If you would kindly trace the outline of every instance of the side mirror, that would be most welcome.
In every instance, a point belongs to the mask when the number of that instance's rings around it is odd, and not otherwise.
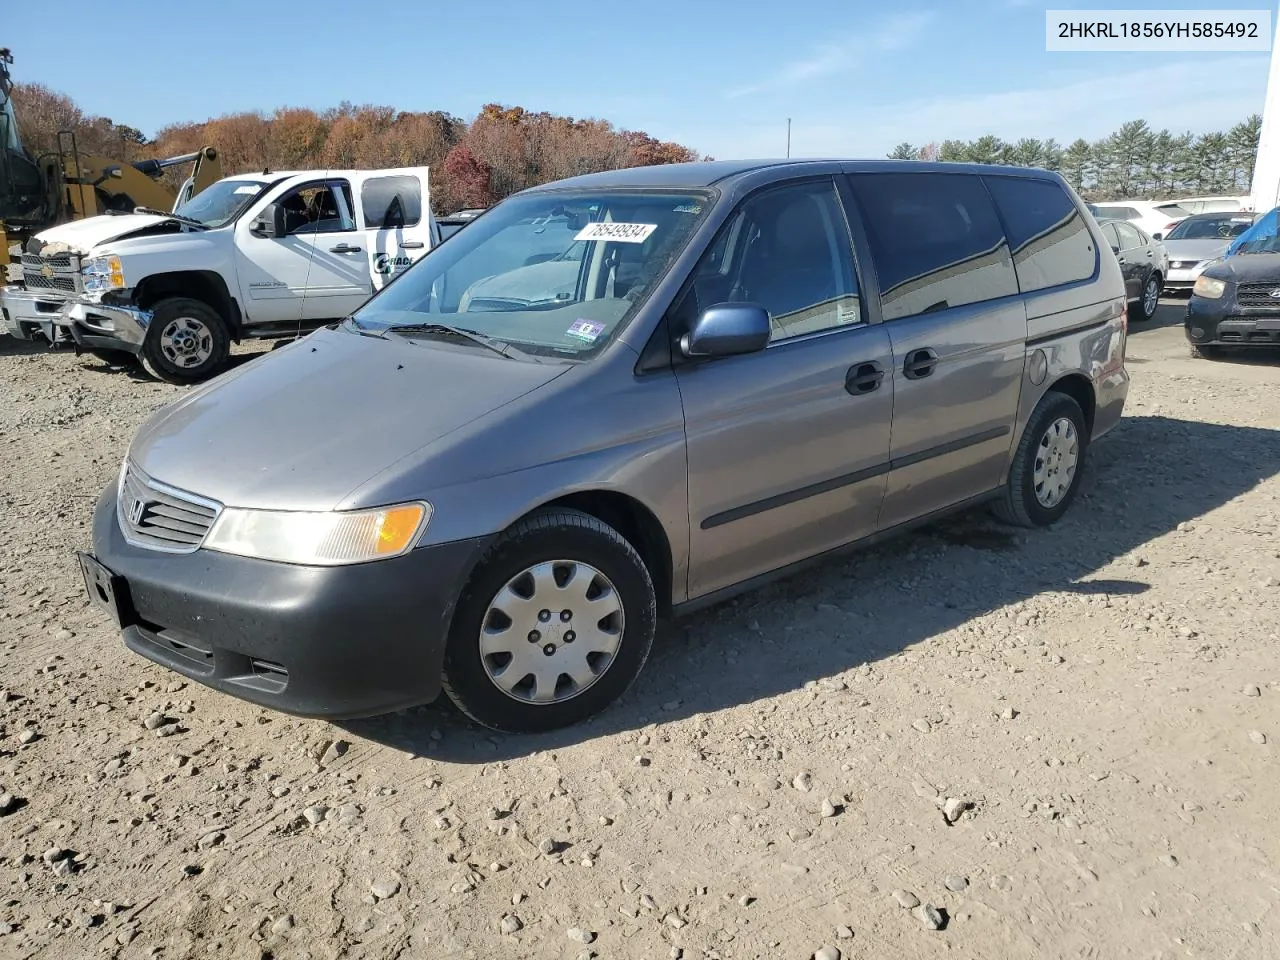
[[[690,330],[681,337],[679,346],[683,354],[691,358],[706,358],[750,353],[763,350],[770,340],[771,322],[768,312],[760,305],[748,303],[727,303],[708,307],[694,322]]]
[[[1114,254],[1118,255],[1120,251],[1120,247],[1113,244],[1111,248]]]
[[[286,235],[287,229],[285,216],[286,212],[283,207],[276,203],[270,203],[265,206],[250,226],[250,232],[258,236],[268,238],[278,238]]]
[[[1152,234],[1153,239],[1158,241],[1163,239],[1163,234],[1159,232]]]

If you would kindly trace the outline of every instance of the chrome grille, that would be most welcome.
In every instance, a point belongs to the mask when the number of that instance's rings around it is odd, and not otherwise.
[[[126,539],[135,545],[171,552],[191,552],[198,548],[221,510],[221,504],[154,481],[132,464],[127,464],[118,499],[118,518]]]
[[[24,253],[21,258],[24,285],[30,290],[46,290],[74,294],[83,292],[80,257],[74,253],[61,252],[47,256],[31,253]]]

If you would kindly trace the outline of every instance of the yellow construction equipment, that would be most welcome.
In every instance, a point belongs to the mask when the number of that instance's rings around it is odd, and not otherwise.
[[[195,152],[172,158],[124,161],[80,152],[74,131],[59,131],[56,151],[33,158],[21,144],[11,97],[12,84],[9,66],[14,60],[8,48],[0,48],[0,268],[7,267],[11,246],[24,244],[31,235],[56,224],[112,212],[128,212],[139,206],[168,211],[223,177],[219,153],[208,145]],[[191,174],[177,191],[162,178],[166,168],[191,163]],[[0,285],[4,284],[4,274],[0,272]]]

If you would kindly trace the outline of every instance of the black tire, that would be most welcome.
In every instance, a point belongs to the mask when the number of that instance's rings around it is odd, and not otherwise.
[[[1218,346],[1209,344],[1201,345],[1193,343],[1189,343],[1189,354],[1192,359],[1217,359],[1221,357],[1221,350]]]
[[[1084,414],[1076,400],[1066,394],[1051,390],[1039,402],[1015,451],[1005,491],[993,506],[995,514],[1006,523],[1024,527],[1041,527],[1051,525],[1064,514],[1074,500],[1083,472],[1088,443]],[[1074,428],[1077,446],[1077,458],[1074,474],[1062,499],[1049,508],[1041,503],[1037,496],[1034,472],[1041,453],[1041,446],[1051,426],[1063,418],[1070,420]]]
[[[1162,285],[1160,276],[1153,272],[1145,282],[1135,307],[1133,318],[1134,322],[1146,322],[1151,320],[1158,308],[1160,295],[1162,291]],[[1147,301],[1152,299],[1152,305],[1149,311],[1146,306]],[[1150,294],[1154,285],[1154,299]]]
[[[148,371],[157,378],[173,384],[185,385],[207,380],[218,372],[224,364],[230,352],[230,336],[226,322],[213,308],[201,301],[188,298],[174,297],[159,301],[152,309],[153,316],[141,352],[141,358]],[[186,358],[167,340],[172,324],[185,324],[199,342],[198,353]]]
[[[575,724],[593,715],[621,696],[640,673],[652,647],[657,617],[655,590],[649,571],[632,545],[611,527],[583,512],[567,509],[547,509],[531,515],[511,528],[485,553],[461,595],[451,625],[445,654],[442,682],[445,692],[462,712],[485,727],[511,733],[536,733]],[[574,696],[546,704],[536,704],[503,691],[488,674],[478,641],[491,603],[511,580],[536,564],[560,560],[588,564],[609,580],[618,596],[622,612],[621,637],[615,654],[601,674]]]

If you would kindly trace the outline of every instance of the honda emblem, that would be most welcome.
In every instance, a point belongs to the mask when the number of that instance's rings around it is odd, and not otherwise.
[[[137,526],[142,518],[145,508],[145,504],[143,500],[139,499],[134,499],[131,504],[128,513],[128,518],[131,525]]]
[[[1276,299],[1280,299],[1280,288],[1270,290],[1269,295],[1270,297]]]

